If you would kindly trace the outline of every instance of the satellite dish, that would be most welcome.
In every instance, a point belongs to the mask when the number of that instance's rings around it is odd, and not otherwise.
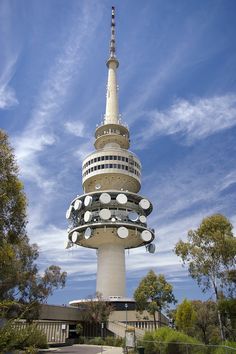
[[[90,238],[92,234],[92,230],[89,226],[88,229],[87,227],[84,233],[84,237],[86,240]]]
[[[72,206],[70,206],[66,213],[66,219],[70,219],[72,215]]]
[[[115,220],[117,219],[113,217],[111,220],[113,222],[117,221]]]
[[[95,187],[96,190],[98,190],[102,187],[101,186],[100,184],[96,184]]]
[[[90,211],[86,211],[84,215],[84,221],[87,222],[91,221],[92,217],[92,213]]]
[[[82,203],[83,202],[79,199],[77,199],[74,203],[74,209],[77,210],[81,209]]]
[[[75,231],[72,233],[71,240],[74,244],[77,240],[79,236],[79,233]]]
[[[81,219],[82,218],[78,217],[77,218],[78,223],[80,223]]]
[[[109,204],[111,201],[111,196],[107,193],[102,193],[99,198],[100,202],[103,204]]]
[[[116,198],[116,199],[118,203],[123,205],[127,203],[128,200],[126,195],[124,194],[118,194]]]
[[[135,211],[130,211],[128,214],[129,221],[130,220],[134,222],[138,220],[139,216]]]
[[[125,227],[120,227],[117,229],[117,233],[120,238],[124,239],[128,237],[129,232],[127,228]]]
[[[142,209],[146,210],[150,207],[150,203],[147,199],[144,199],[140,200],[139,204]]]
[[[152,235],[150,231],[146,230],[144,230],[143,232],[142,230],[141,236],[142,240],[147,242],[151,240],[152,239]]]
[[[84,205],[87,207],[91,205],[92,203],[92,196],[86,196],[84,200]]]
[[[142,223],[146,223],[147,219],[146,216],[142,215],[139,217],[140,222]]]
[[[64,244],[65,249],[68,249],[72,247],[73,245],[71,241],[65,241]]]
[[[108,209],[101,209],[99,213],[100,218],[104,220],[109,220],[111,217],[111,211]]]
[[[154,245],[156,244],[149,244],[147,247],[149,253],[153,253],[151,254],[155,253],[156,246]]]

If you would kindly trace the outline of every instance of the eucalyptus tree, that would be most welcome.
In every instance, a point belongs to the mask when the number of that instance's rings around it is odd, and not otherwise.
[[[214,214],[214,215],[204,218],[199,227],[195,230],[189,230],[186,242],[181,240],[175,245],[175,253],[180,256],[184,264],[188,266],[189,273],[193,279],[195,279],[204,292],[212,289],[215,296],[216,302],[218,303],[222,297],[227,295],[229,292],[233,296],[235,284],[232,280],[232,275],[235,274],[236,248],[236,239],[234,236],[232,231],[233,227],[229,220],[224,216],[220,214]],[[218,318],[222,340],[226,339],[225,338],[224,330],[220,311],[218,311]]]

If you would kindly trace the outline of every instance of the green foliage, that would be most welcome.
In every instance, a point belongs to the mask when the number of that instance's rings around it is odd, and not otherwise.
[[[233,234],[232,231],[233,226],[225,216],[218,214],[216,214],[204,219],[197,230],[190,230],[188,233],[188,241],[186,242],[180,240],[175,247],[175,253],[180,256],[183,262],[187,264],[190,275],[199,282],[198,283],[202,288],[204,292],[213,286],[217,300],[219,297],[219,292],[218,283],[223,292],[225,283],[231,281],[230,277],[225,278],[225,274],[229,271],[230,267],[234,268],[236,259],[236,239]]]
[[[231,299],[222,298],[218,303],[218,308],[222,316],[222,317],[228,336],[229,339],[236,341],[236,299],[230,298]]]
[[[203,302],[199,300],[189,301],[185,299],[180,305],[178,305],[176,310],[172,313],[174,317],[174,322],[178,330],[182,331],[186,334],[194,337],[207,345],[209,343],[216,344],[220,342],[220,335],[218,327],[217,306],[215,302],[209,301]]]
[[[81,323],[77,323],[76,328],[76,334],[79,335],[83,332],[83,325]]]
[[[236,350],[235,351],[236,347],[236,342],[232,342],[226,341],[221,343],[222,347],[220,348],[215,349],[214,354],[226,354],[224,353],[231,354],[235,354]],[[227,351],[225,347],[225,345],[227,347]],[[228,348],[233,348],[235,349],[230,349]]]
[[[216,344],[220,341],[220,335],[218,327],[217,308],[216,303],[212,301],[203,302],[199,300],[200,301],[193,301],[191,302],[195,310],[196,316],[194,324],[194,337],[195,337],[207,344],[209,343]]]
[[[61,271],[60,267],[56,266],[51,266],[45,270],[44,275],[40,276],[37,265],[34,263],[38,257],[38,248],[36,244],[30,245],[26,232],[26,226],[27,222],[26,213],[26,208],[27,204],[25,195],[23,190],[23,186],[18,177],[18,168],[16,164],[12,148],[10,146],[7,135],[0,129],[0,280],[0,316],[18,317],[20,311],[24,311],[24,315],[30,319],[37,317],[38,307],[38,302],[44,302],[48,296],[52,294],[54,289],[65,286],[66,273]],[[26,314],[25,309],[21,304],[30,304],[35,305],[27,307],[30,311]],[[6,301],[10,301],[7,309],[6,305]],[[16,302],[20,303],[19,304],[17,309]],[[11,300],[15,304],[10,304]]]
[[[114,337],[109,336],[105,337],[105,345],[117,347],[122,347],[124,345],[124,341],[123,339],[119,337]]]
[[[24,328],[19,327],[11,321],[10,320],[4,327],[0,329],[0,351],[3,351],[17,349],[23,349],[27,347],[47,348],[47,343],[46,336],[41,330],[37,328],[37,325],[28,325]]]
[[[177,309],[175,317],[175,322],[178,329],[183,331],[184,333],[189,335],[193,335],[194,331],[194,327],[196,320],[197,315],[193,305],[191,302],[186,299],[185,298],[181,304],[177,306]]]
[[[142,312],[142,311],[146,310],[153,316],[154,320],[155,328],[156,326],[156,318],[155,316],[156,312],[160,312],[164,309],[168,308],[169,304],[177,302],[173,294],[173,290],[172,285],[168,283],[163,275],[157,275],[151,270],[141,281],[138,287],[134,293],[134,297],[138,311]]]
[[[116,337],[108,336],[104,338],[100,337],[89,338],[91,339],[85,337],[81,337],[79,343],[82,344],[102,345],[104,345],[117,347],[121,347],[124,345],[124,341],[122,338]]]
[[[202,344],[193,338],[175,330],[167,327],[163,327],[152,332],[146,332],[143,339],[143,345],[145,349],[145,354],[173,354],[171,353],[180,354],[186,354],[186,345],[180,343],[196,344],[194,346],[188,346],[188,353],[190,354],[194,353],[195,354],[203,354],[202,347],[195,346],[198,344]]]
[[[98,345],[103,345],[105,344],[105,340],[104,342],[103,338],[99,337],[95,337],[90,339],[87,341],[87,344]]]
[[[187,242],[180,240],[175,247],[175,253],[180,256],[184,264],[187,264],[189,272],[192,278],[195,279],[204,292],[213,288],[217,303],[223,295],[226,296],[234,297],[235,294],[236,274],[235,266],[236,262],[236,239],[232,232],[233,227],[229,220],[224,216],[220,214],[215,214],[204,219],[198,229],[189,231]],[[221,339],[225,338],[222,320],[220,312],[219,311],[218,317],[221,334]]]

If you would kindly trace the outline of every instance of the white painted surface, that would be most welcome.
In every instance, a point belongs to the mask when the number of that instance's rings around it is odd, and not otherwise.
[[[112,244],[105,244],[98,248],[98,256],[97,279],[97,287],[96,291],[102,293],[103,297],[116,296],[125,296],[125,254],[123,246]]]
[[[117,124],[119,119],[118,104],[117,80],[116,75],[116,71],[117,65],[116,61],[109,61],[108,76],[107,93],[106,106],[105,119],[104,123],[107,124],[112,123]]]

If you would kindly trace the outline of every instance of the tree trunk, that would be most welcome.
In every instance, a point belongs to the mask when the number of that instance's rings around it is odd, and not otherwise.
[[[220,332],[221,337],[222,341],[225,341],[226,340],[224,331],[222,319],[221,314],[219,310],[217,310],[218,322],[219,322]],[[215,293],[217,306],[218,306],[219,297],[218,292],[218,290],[215,282],[213,280],[213,285]]]
[[[156,318],[156,314],[154,311],[153,316],[154,321],[154,325],[155,331],[157,329]]]

